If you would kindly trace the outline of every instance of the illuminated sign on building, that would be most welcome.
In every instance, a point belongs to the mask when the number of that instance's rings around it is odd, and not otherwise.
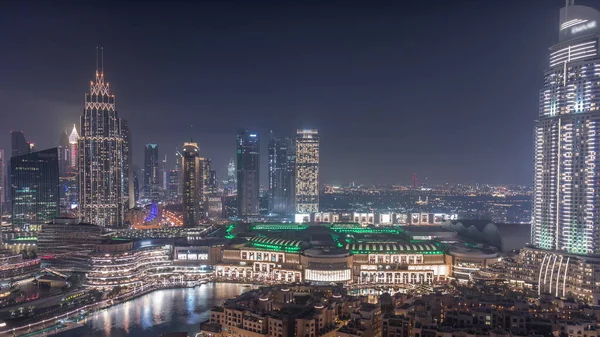
[[[182,252],[178,253],[177,258],[179,260],[208,260],[209,258],[208,253],[197,253]]]
[[[571,28],[571,34],[575,34],[592,29],[593,29],[597,27],[597,22],[595,21],[589,21],[591,22],[586,22],[582,24],[575,26]]]

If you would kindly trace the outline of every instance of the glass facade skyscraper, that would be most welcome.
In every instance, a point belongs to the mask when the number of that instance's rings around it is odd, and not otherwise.
[[[296,201],[296,213],[304,214],[319,212],[319,137],[318,130],[314,129],[304,130],[300,129],[297,131],[296,144],[296,179],[295,183]]]
[[[136,200],[139,198],[136,195],[133,165],[133,156],[131,132],[128,121],[124,119],[120,119],[121,133],[123,141],[122,152],[123,159],[122,163],[123,181],[123,201],[126,209],[130,209],[135,207]]]
[[[268,196],[269,206],[269,212],[282,215],[289,215],[294,213],[294,201],[295,197],[294,190],[295,170],[293,170],[295,158],[292,154],[294,151],[294,143],[288,138],[281,139],[271,136],[268,149],[268,182],[269,192]]]
[[[13,229],[20,231],[38,231],[42,224],[52,221],[59,213],[59,161],[57,148],[11,157],[12,219]]]
[[[96,71],[95,81],[90,82],[90,91],[85,96],[85,104],[84,113],[81,119],[81,133],[78,144],[79,154],[79,201],[80,217],[86,222],[103,226],[118,226],[123,223],[125,200],[125,176],[123,171],[127,158],[123,156],[124,146],[121,121],[118,116],[115,103],[115,97],[110,89],[109,83],[105,81],[103,69],[99,67]]]
[[[259,215],[259,169],[260,163],[259,159],[260,145],[258,133],[247,130],[240,130],[237,135],[237,200],[238,216],[242,217],[255,216]]]
[[[159,197],[160,181],[160,176],[158,146],[157,144],[146,144],[144,154],[145,152],[144,169],[144,185],[145,197],[152,200],[156,201]]]
[[[592,8],[570,4],[560,10],[559,42],[550,48],[549,65],[544,75],[544,85],[540,93],[539,117],[535,127],[534,154],[534,171],[531,243],[541,249],[557,250],[575,254],[600,254],[600,61],[599,50],[600,28],[600,12]]]
[[[158,148],[158,144],[145,144],[145,154],[144,177],[144,182],[145,186],[154,186],[158,187],[159,183],[159,167]]]
[[[60,194],[60,216],[76,216],[74,210],[77,205],[78,200],[77,191],[77,172],[72,161],[73,160],[72,151],[75,149],[70,142],[71,137],[68,135],[66,130],[61,134],[58,149],[59,174]]]
[[[183,215],[183,222],[184,226],[193,226],[197,225],[200,218],[200,204],[201,188],[203,181],[201,171],[201,164],[199,154],[199,148],[197,143],[189,142],[184,143],[182,158],[182,193]]]

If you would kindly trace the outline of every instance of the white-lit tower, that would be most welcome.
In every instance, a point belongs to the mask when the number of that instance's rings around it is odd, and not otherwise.
[[[303,214],[313,213],[319,211],[319,137],[318,130],[314,129],[298,129],[296,139],[296,162],[295,173],[296,213]]]
[[[600,24],[600,12],[590,7],[573,5],[572,1],[567,1],[567,7],[560,9],[559,42],[550,48],[549,65],[544,75],[544,85],[540,93],[539,117],[535,127],[534,156],[534,174],[531,243],[542,249],[558,250],[576,254],[600,254],[600,59],[599,54]]]
[[[121,125],[115,106],[115,98],[110,89],[109,83],[105,81],[102,65],[102,60],[99,67],[97,63],[95,81],[90,81],[90,92],[85,94],[85,106],[80,128],[81,134],[78,141],[79,159],[78,163],[79,177],[79,202],[80,216],[83,221],[102,226],[117,226],[123,224],[124,206],[124,179],[123,165],[124,161],[123,152],[123,139],[121,131]]]

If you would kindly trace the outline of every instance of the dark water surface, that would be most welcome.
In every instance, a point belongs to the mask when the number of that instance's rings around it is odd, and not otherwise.
[[[219,283],[217,284],[207,284],[194,288],[159,290],[122,304],[114,306],[105,311],[94,314],[87,319],[85,326],[61,333],[55,336],[62,337],[74,337],[78,336],[95,337],[120,337],[159,336],[163,333],[177,331],[187,331],[191,337],[199,331],[199,323],[209,318],[211,308],[216,305],[220,305],[226,299],[231,298],[251,289],[248,285]]]

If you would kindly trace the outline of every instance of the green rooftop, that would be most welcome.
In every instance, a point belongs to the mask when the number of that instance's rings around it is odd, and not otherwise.
[[[267,231],[272,230],[276,231],[297,230],[306,230],[309,226],[305,224],[289,223],[259,223],[253,224],[250,228],[250,230],[255,231]]]

